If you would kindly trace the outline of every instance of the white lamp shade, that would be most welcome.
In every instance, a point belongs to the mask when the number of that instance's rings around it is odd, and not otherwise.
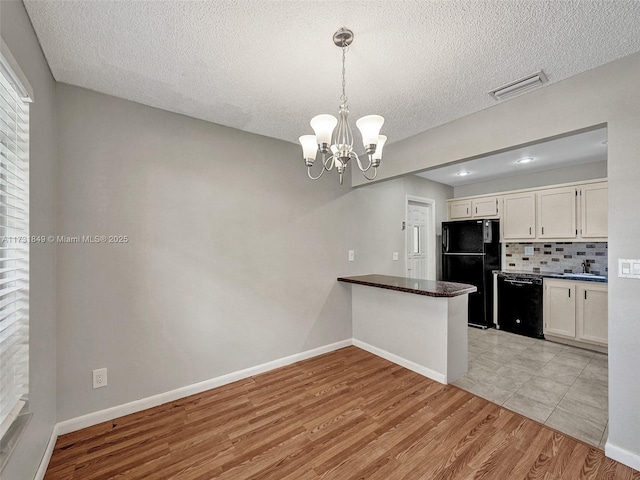
[[[304,135],[299,137],[299,141],[302,146],[303,150],[303,159],[315,159],[317,154],[318,146],[315,135]]]
[[[385,142],[386,144],[387,137],[383,135],[379,135],[376,150],[372,158],[375,160],[381,160],[382,156],[382,153]]]
[[[318,145],[326,144],[327,145],[331,144],[331,139],[333,131],[337,124],[337,118],[328,114],[322,114],[316,116],[311,119],[310,124],[315,133]]]
[[[384,117],[377,115],[368,115],[357,120],[356,125],[359,130],[360,130],[365,148],[369,145],[377,144],[380,130],[384,122]]]

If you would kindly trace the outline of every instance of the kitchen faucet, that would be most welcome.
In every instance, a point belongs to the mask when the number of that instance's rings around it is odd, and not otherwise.
[[[589,264],[585,261],[581,263],[583,273],[589,273]]]

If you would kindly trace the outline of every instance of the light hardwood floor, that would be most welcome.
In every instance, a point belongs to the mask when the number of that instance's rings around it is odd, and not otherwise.
[[[45,479],[173,479],[188,480],[229,479],[299,480],[324,479],[498,479],[640,479],[640,473],[605,457],[602,451],[453,386],[442,385],[353,346],[235,383],[59,437]]]

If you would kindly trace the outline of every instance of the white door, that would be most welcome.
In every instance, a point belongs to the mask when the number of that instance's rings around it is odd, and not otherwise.
[[[427,279],[431,277],[429,269],[429,254],[430,250],[435,248],[434,240],[431,240],[432,209],[430,205],[420,203],[408,200],[407,209],[406,240],[407,240],[407,277],[414,278]]]

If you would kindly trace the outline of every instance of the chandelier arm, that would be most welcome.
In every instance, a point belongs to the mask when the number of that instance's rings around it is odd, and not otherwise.
[[[363,167],[362,162],[359,157],[354,151],[353,154],[357,162],[359,170],[364,173],[370,170],[373,164],[373,161],[371,155],[368,155],[369,161],[369,165],[365,168]]]
[[[317,176],[314,177],[311,173],[311,166],[308,166],[308,177],[313,180],[316,180],[320,178],[324,173],[326,171],[325,168],[322,168]]]
[[[366,179],[370,181],[375,179],[377,175],[377,167],[374,167],[374,172],[373,177],[368,177],[365,172],[367,171],[363,171],[363,175]]]
[[[322,162],[323,166],[318,175],[314,177],[311,173],[311,171],[312,165],[307,165],[308,171],[308,177],[313,180],[316,180],[320,178],[325,173],[323,172],[327,171],[331,169],[326,167],[329,160],[334,157],[332,157],[326,158],[326,154],[322,154]]]
[[[335,161],[335,156],[333,155],[323,160],[323,168],[325,171],[329,171],[333,168]]]

